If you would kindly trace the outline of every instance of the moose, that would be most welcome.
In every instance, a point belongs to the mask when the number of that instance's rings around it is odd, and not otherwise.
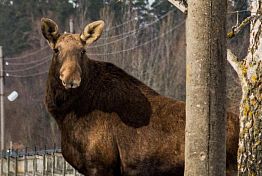
[[[118,176],[122,175],[137,176],[182,176],[184,172],[185,122],[185,103],[168,98],[160,95],[155,91],[137,79],[128,74],[120,68],[110,63],[93,60],[88,58],[85,48],[99,39],[102,33],[104,25],[104,21],[95,21],[85,26],[81,34],[60,33],[57,25],[53,20],[46,18],[41,18],[41,27],[42,33],[53,51],[53,55],[49,70],[46,89],[45,103],[48,111],[55,119],[61,132],[61,141],[62,153],[65,159],[76,169],[81,173],[87,176]],[[231,113],[227,113],[227,174],[232,175],[237,169],[237,154],[239,125],[237,116]]]

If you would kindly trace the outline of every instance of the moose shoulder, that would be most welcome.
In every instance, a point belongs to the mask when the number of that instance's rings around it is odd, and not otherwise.
[[[185,119],[185,104],[181,102],[162,96],[138,80],[131,76],[121,69],[110,63],[96,61],[89,59],[85,53],[85,47],[96,41],[100,36],[103,30],[104,25],[104,21],[97,21],[87,25],[81,34],[63,34],[59,33],[57,24],[53,21],[44,17],[41,21],[42,33],[47,40],[50,46],[54,51],[47,82],[46,95],[46,105],[48,110],[56,120],[61,131],[62,143],[62,152],[66,160],[82,174],[90,176],[111,176],[116,175],[149,176],[168,175],[177,176],[182,176],[184,171]],[[237,153],[238,133],[239,129],[238,124],[238,117],[232,114],[228,113],[227,152],[227,173],[230,174],[236,170],[237,163],[236,159]]]

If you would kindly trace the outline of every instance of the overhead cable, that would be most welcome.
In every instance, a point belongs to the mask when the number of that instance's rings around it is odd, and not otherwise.
[[[8,60],[12,60],[23,59],[36,54],[50,47],[46,46],[42,48],[33,52],[28,53],[24,55],[15,57],[6,57],[3,59]]]
[[[46,56],[40,59],[29,62],[17,62],[19,63],[15,62],[5,62],[5,65],[8,66],[20,66],[29,65],[33,64],[38,63],[45,60],[49,57],[51,56],[49,55],[47,56]]]
[[[2,71],[12,73],[17,72],[21,72],[30,70],[42,65],[48,62],[49,61],[51,60],[49,59],[48,59],[44,60],[44,61],[39,63],[32,66],[21,69],[6,70],[4,70]],[[49,56],[51,56],[50,54]]]
[[[131,23],[129,22],[137,20],[139,16],[137,16],[133,18],[118,25],[112,27],[105,30],[103,31],[107,32],[111,31],[117,28],[124,26],[126,24]],[[155,5],[152,6],[152,8],[154,8],[160,5],[164,2],[166,1],[161,1]],[[100,38],[103,39],[105,38]]]
[[[94,48],[96,48],[108,45],[114,43],[118,42],[119,41],[123,40],[129,37],[134,35],[135,34],[139,31],[143,30],[154,24],[158,22],[162,19],[167,16],[172,12],[175,10],[172,10],[168,12],[167,13],[156,20],[144,26],[129,32],[127,33],[130,35],[127,35],[119,39],[106,43],[98,45],[96,45],[88,47],[89,49]],[[122,35],[124,35],[123,33]]]
[[[9,77],[21,78],[25,78],[39,76],[44,75],[48,73],[48,71],[42,71],[44,72],[40,72],[32,74],[24,75],[20,75],[10,74],[6,73],[6,76]]]
[[[153,41],[154,41],[166,35],[179,27],[185,23],[185,20],[184,20],[170,30],[166,32],[161,34],[161,35],[150,40],[145,42],[142,44],[135,46],[134,47],[122,50],[109,53],[87,53],[87,55],[92,56],[96,56],[111,55],[117,54],[129,51],[137,48],[152,42]]]

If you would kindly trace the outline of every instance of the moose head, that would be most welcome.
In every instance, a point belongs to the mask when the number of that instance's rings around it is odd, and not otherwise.
[[[98,40],[101,35],[103,31],[104,26],[104,22],[100,20],[101,21],[96,21],[86,25],[84,29],[81,34],[59,33],[58,26],[53,20],[46,18],[41,18],[41,27],[42,33],[45,38],[48,42],[49,45],[54,52],[54,58],[56,63],[57,70],[59,73],[59,78],[63,86],[67,89],[76,88],[80,86],[81,80],[82,71],[81,66],[82,60],[87,58],[85,54],[85,47],[89,45]]]

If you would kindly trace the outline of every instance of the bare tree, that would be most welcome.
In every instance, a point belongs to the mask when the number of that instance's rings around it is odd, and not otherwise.
[[[188,14],[186,31],[187,45],[187,55],[186,94],[186,136],[185,155],[185,176],[220,176],[225,175],[226,165],[225,130],[225,113],[224,109],[225,99],[225,72],[226,50],[226,20],[227,0],[204,0],[200,1],[190,0],[188,3]]]

